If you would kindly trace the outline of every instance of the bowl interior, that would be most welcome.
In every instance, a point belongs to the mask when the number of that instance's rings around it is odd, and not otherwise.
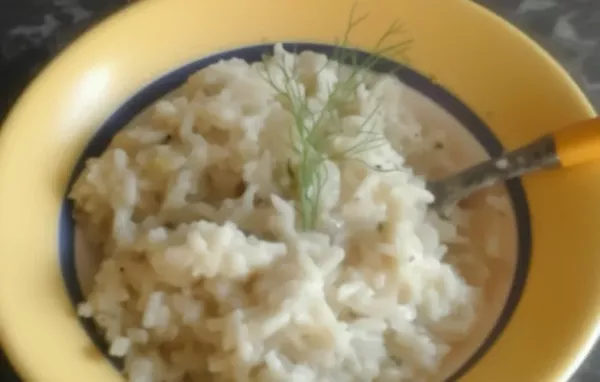
[[[457,243],[450,246],[449,260],[458,267],[469,283],[480,286],[483,294],[477,322],[468,339],[456,344],[440,369],[439,378],[457,378],[468,370],[492,345],[507,324],[519,300],[528,270],[531,242],[528,206],[520,181],[514,180],[475,195],[467,201],[473,223],[468,235],[474,239],[469,244]],[[444,143],[410,159],[419,172],[429,177],[437,177],[454,172],[485,158],[503,152],[500,143],[483,122],[464,104],[430,79],[410,68],[382,57],[375,66],[375,71],[395,74],[407,86],[405,102],[426,133],[438,135]],[[183,83],[190,74],[222,59],[241,58],[249,62],[260,60],[262,55],[273,51],[271,43],[236,49],[217,54],[192,62],[165,75],[148,85],[117,110],[99,129],[81,156],[72,174],[69,189],[80,172],[87,158],[100,155],[115,134],[135,118],[143,118],[145,108]],[[65,196],[61,212],[59,230],[59,248],[61,267],[69,295],[73,304],[82,302],[90,289],[94,274],[101,259],[88,248],[75,227],[72,217],[72,204]],[[289,51],[311,50],[329,55],[333,54],[333,46],[313,43],[286,43],[285,48]],[[95,326],[89,319],[81,321],[94,341],[106,355],[106,346]],[[364,52],[354,51],[363,60],[369,55]],[[121,366],[118,360],[111,360],[117,368]],[[425,158],[434,165],[423,165]]]

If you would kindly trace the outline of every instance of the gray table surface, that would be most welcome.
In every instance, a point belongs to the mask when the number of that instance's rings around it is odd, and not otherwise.
[[[51,58],[74,38],[99,20],[126,5],[127,0],[2,0],[0,6],[0,120],[22,89]],[[542,45],[569,71],[598,109],[600,109],[600,0],[476,0],[481,4],[496,12],[527,33]],[[596,346],[584,364],[570,382],[585,382],[600,381],[600,346]],[[0,371],[0,380],[5,382],[14,380]]]

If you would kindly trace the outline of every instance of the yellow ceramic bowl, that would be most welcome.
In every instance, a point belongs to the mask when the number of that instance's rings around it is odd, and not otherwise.
[[[0,317],[2,345],[21,374],[29,381],[117,382],[121,375],[101,354],[75,316],[73,302],[82,297],[74,273],[72,226],[64,202],[69,180],[82,153],[100,126],[105,126],[88,150],[98,150],[114,130],[144,105],[178,83],[193,70],[215,58],[216,53],[262,42],[283,41],[332,42],[345,28],[352,3],[346,0],[200,0],[146,0],[109,19],[79,40],[49,66],[21,98],[3,127],[0,143]],[[463,381],[511,382],[563,381],[574,371],[596,338],[600,313],[600,237],[596,228],[600,222],[600,164],[532,176],[520,182],[507,185],[515,210],[514,243],[507,239],[514,257],[509,273],[510,281],[487,330],[449,373]],[[408,52],[412,69],[402,68],[401,78],[413,88],[417,102],[435,104],[422,118],[466,126],[492,155],[500,149],[494,135],[506,147],[514,147],[550,130],[594,115],[593,109],[571,79],[546,53],[504,21],[466,0],[373,0],[362,5],[369,15],[353,43],[366,51],[394,19],[400,19],[414,42]],[[258,47],[226,53],[251,57]],[[139,90],[159,78],[163,78],[132,98]],[[196,61],[210,55],[209,61]],[[441,88],[427,79],[434,78]]]

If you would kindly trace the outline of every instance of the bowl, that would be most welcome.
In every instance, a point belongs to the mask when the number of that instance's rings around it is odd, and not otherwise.
[[[87,33],[56,59],[23,94],[3,127],[0,144],[0,269],[5,270],[0,281],[0,338],[9,357],[26,380],[120,381],[119,362],[106,356],[106,347],[93,322],[77,319],[75,306],[85,298],[96,264],[77,240],[71,205],[66,196],[85,159],[100,154],[115,133],[147,106],[182,83],[190,74],[221,59],[237,57],[255,62],[277,42],[284,42],[287,48],[333,54],[332,42],[344,31],[353,2],[344,0],[288,2],[270,0],[236,1],[147,0],[126,9]],[[593,228],[600,216],[600,166],[593,164],[578,168],[544,173],[509,182],[491,191],[509,198],[510,210],[495,228],[500,234],[500,257],[485,260],[490,271],[485,281],[484,308],[468,339],[457,345],[445,359],[436,378],[469,381],[501,381],[566,380],[580,364],[597,337],[600,308],[600,279],[596,274],[599,264],[600,239]],[[352,42],[354,52],[364,57],[388,24],[399,18],[412,43],[402,64],[389,57],[378,61],[376,71],[393,71],[407,87],[407,103],[424,129],[444,126],[450,142],[447,148],[459,168],[499,153],[566,124],[595,115],[592,107],[565,71],[540,48],[504,21],[471,2],[442,2],[431,8],[426,2],[377,0],[361,6],[369,13]],[[485,228],[495,221],[483,196],[471,202],[481,206],[477,217]]]

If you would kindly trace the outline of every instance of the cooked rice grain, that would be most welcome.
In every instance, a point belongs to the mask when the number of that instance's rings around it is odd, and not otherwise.
[[[312,232],[299,231],[297,207],[288,192],[293,182],[285,168],[294,160],[294,120],[265,78],[268,71],[276,83],[283,83],[279,65],[297,65],[300,75],[291,85],[305,93],[316,116],[338,78],[338,64],[312,51],[294,55],[277,46],[269,62],[249,64],[239,59],[218,62],[192,75],[182,88],[154,104],[146,114],[118,134],[101,157],[90,159],[72,190],[77,222],[88,241],[105,257],[87,302],[78,309],[83,317],[93,316],[109,341],[111,355],[123,356],[130,382],[175,381],[394,381],[412,380],[433,374],[452,344],[447,339],[466,335],[474,319],[477,293],[445,259],[446,243],[463,241],[456,224],[441,219],[427,210],[433,199],[421,178],[405,163],[405,153],[418,146],[434,147],[420,135],[420,127],[403,104],[403,85],[391,75],[368,75],[349,101],[340,104],[335,122],[344,128],[329,150],[344,151],[360,142],[362,124],[385,136],[384,142],[343,163],[327,161],[327,176],[321,194],[318,228]],[[372,119],[366,117],[380,104]],[[389,166],[398,171],[378,171]]]

